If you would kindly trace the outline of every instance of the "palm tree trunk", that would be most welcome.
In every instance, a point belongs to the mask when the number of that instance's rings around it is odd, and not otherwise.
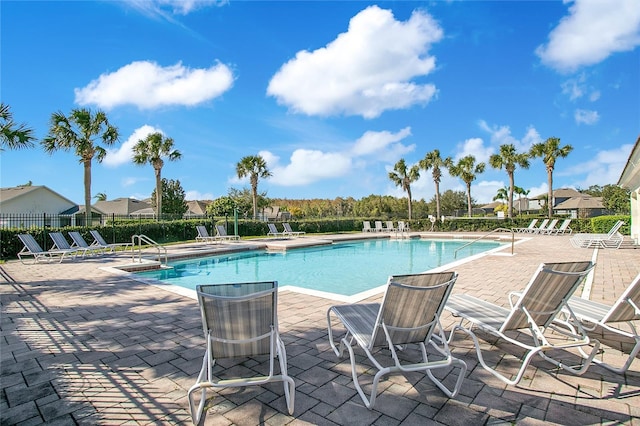
[[[408,217],[410,221],[412,218],[412,198],[411,191],[410,187],[407,187],[408,201]]]
[[[156,198],[157,216],[158,220],[161,220],[162,210],[162,191],[161,172],[161,168],[155,168],[156,190]]]
[[[257,186],[253,186],[252,184],[252,192],[253,212],[253,218],[256,219],[257,219]]]
[[[440,213],[441,209],[440,204],[439,183],[438,181],[437,181],[435,181],[435,187],[436,207],[436,217],[440,217]]]
[[[468,211],[468,217],[471,218],[472,216],[471,196],[470,194],[471,188],[471,184],[469,183],[467,183],[467,193]]]
[[[91,159],[83,160],[84,166],[84,193],[85,215],[85,225],[90,227],[91,223],[91,165]]]
[[[508,218],[512,218],[513,216],[513,204],[514,182],[514,175],[512,171],[510,174],[509,172],[509,180],[510,184],[509,188],[508,207]]]
[[[549,168],[548,167],[547,173],[548,171],[548,217],[551,218],[553,214],[553,209],[554,205],[553,200],[553,169]]]

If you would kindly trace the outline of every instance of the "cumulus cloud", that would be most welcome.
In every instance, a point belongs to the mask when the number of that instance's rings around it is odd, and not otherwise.
[[[484,141],[480,138],[470,138],[459,144],[457,148],[457,152],[454,157],[455,162],[466,156],[471,155],[475,157],[477,163],[484,162],[488,162],[490,155],[494,153],[494,148],[490,146],[485,146]]]
[[[577,109],[574,114],[574,117],[577,124],[581,124],[592,125],[598,122],[600,117],[597,111],[587,110],[581,109]]]
[[[599,151],[590,161],[573,166],[562,173],[562,175],[575,176],[585,176],[582,180],[576,183],[577,187],[587,188],[592,185],[614,184],[617,183],[620,176],[629,157],[633,144],[625,144],[617,148]]]
[[[529,126],[524,136],[520,139],[515,138],[511,133],[510,127],[505,125],[501,126],[495,125],[491,126],[482,119],[479,123],[479,127],[490,134],[490,140],[492,145],[497,147],[498,146],[506,144],[513,144],[518,151],[528,151],[533,144],[543,141],[538,132],[533,126]]]
[[[107,154],[103,160],[103,164],[110,167],[116,167],[123,164],[132,162],[133,152],[133,148],[138,141],[145,138],[150,134],[158,132],[162,134],[161,130],[149,125],[144,125],[134,131],[124,143],[117,149],[111,149],[107,148]]]
[[[176,105],[191,106],[205,102],[220,96],[233,86],[234,77],[230,67],[220,63],[206,69],[193,69],[183,66],[180,62],[174,65],[163,67],[154,62],[146,61],[136,61],[122,67],[114,72],[101,75],[84,87],[75,89],[75,102],[80,105],[96,105],[101,108],[108,109],[123,105],[134,105],[142,109],[151,109],[164,106]]]
[[[185,200],[189,201],[194,200],[212,200],[216,198],[212,193],[202,193],[196,190],[189,190],[185,191]]]
[[[323,151],[319,149],[297,149],[293,151],[286,164],[281,164],[280,157],[269,151],[261,151],[258,155],[262,156],[267,164],[268,169],[273,173],[268,182],[282,186],[299,186],[306,185],[323,180],[343,177],[357,170],[363,169],[374,162],[395,162],[404,154],[415,149],[415,145],[406,145],[400,142],[411,134],[410,128],[405,128],[395,133],[384,131],[376,132],[368,131],[351,145],[340,151]],[[241,182],[235,177],[231,177],[230,182],[235,183]]]
[[[267,94],[276,98],[279,104],[288,106],[292,111],[309,115],[327,116],[334,115],[360,115],[366,118],[376,118],[386,110],[407,108],[416,104],[427,104],[438,92],[433,84],[420,84],[410,81],[415,78],[426,76],[435,69],[435,57],[428,55],[429,46],[443,38],[443,31],[435,20],[426,12],[414,11],[408,21],[402,22],[395,19],[391,11],[371,5],[352,18],[347,31],[325,46],[311,52],[305,50],[297,53],[295,57],[283,65],[272,78],[268,86]]]
[[[569,8],[569,12],[549,34],[547,44],[537,47],[536,52],[544,64],[560,72],[571,72],[583,66],[587,66],[599,63],[614,53],[632,50],[640,44],[640,10],[637,0],[575,0]]]

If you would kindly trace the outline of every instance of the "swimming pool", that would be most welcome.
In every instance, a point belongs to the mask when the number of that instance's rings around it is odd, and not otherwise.
[[[490,241],[480,241],[461,249],[455,258],[455,250],[470,242],[465,240],[384,239],[345,242],[276,252],[259,250],[168,262],[171,269],[154,270],[135,273],[141,277],[194,290],[196,285],[235,282],[264,281],[277,280],[280,288],[287,286],[291,289],[319,295],[329,294],[349,297],[370,292],[376,292],[378,287],[385,285],[389,275],[413,274],[426,271],[500,247],[501,243]]]

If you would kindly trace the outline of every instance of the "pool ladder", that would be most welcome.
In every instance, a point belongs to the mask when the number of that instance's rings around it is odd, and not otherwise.
[[[457,248],[454,252],[454,258],[457,258],[458,251],[471,245],[483,239],[496,232],[505,231],[511,232],[511,255],[515,254],[514,253],[515,232],[511,229],[507,228],[497,228],[483,235],[472,241]]]
[[[136,262],[136,252],[137,254],[137,261],[142,264],[142,256],[143,244],[150,246],[155,247],[157,251],[157,260],[162,264],[166,266],[168,261],[167,249],[162,245],[156,242],[150,238],[143,234],[138,235],[132,235],[132,258],[133,262]]]

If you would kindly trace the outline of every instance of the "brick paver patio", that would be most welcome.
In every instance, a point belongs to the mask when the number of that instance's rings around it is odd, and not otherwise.
[[[186,394],[199,372],[204,342],[197,303],[193,298],[156,288],[100,268],[124,262],[123,255],[113,257],[91,258],[58,264],[26,265],[13,261],[0,265],[0,291],[2,312],[0,421],[2,425],[75,424],[191,424]],[[471,340],[459,333],[452,345],[454,354],[465,361],[469,368],[459,396],[449,400],[421,373],[387,377],[379,386],[382,390],[372,411],[363,406],[353,387],[348,359],[338,360],[327,342],[326,311],[336,301],[285,291],[279,295],[279,328],[286,344],[289,369],[297,384],[294,416],[288,416],[281,384],[224,390],[212,401],[204,424],[213,425],[344,425],[349,424],[404,425],[427,424],[461,425],[504,424],[640,424],[640,362],[636,360],[627,375],[618,375],[594,365],[580,378],[561,371],[539,358],[534,360],[518,386],[506,386],[479,366]],[[515,255],[490,255],[453,267],[460,275],[453,292],[465,292],[507,306],[506,292],[523,288],[540,262],[591,260],[595,252],[590,249],[574,249],[566,236],[539,236],[516,244]],[[600,250],[595,253],[597,264],[590,293],[592,299],[612,304],[640,270],[640,249]],[[509,357],[491,356],[491,343],[483,342],[483,351],[506,372],[515,364]],[[248,360],[238,364],[222,363],[225,368],[262,370],[261,364]],[[621,352],[605,345],[606,361],[620,362]],[[446,312],[441,320],[448,330],[456,320]],[[618,349],[624,342],[605,341]],[[498,342],[503,351],[511,348]]]

